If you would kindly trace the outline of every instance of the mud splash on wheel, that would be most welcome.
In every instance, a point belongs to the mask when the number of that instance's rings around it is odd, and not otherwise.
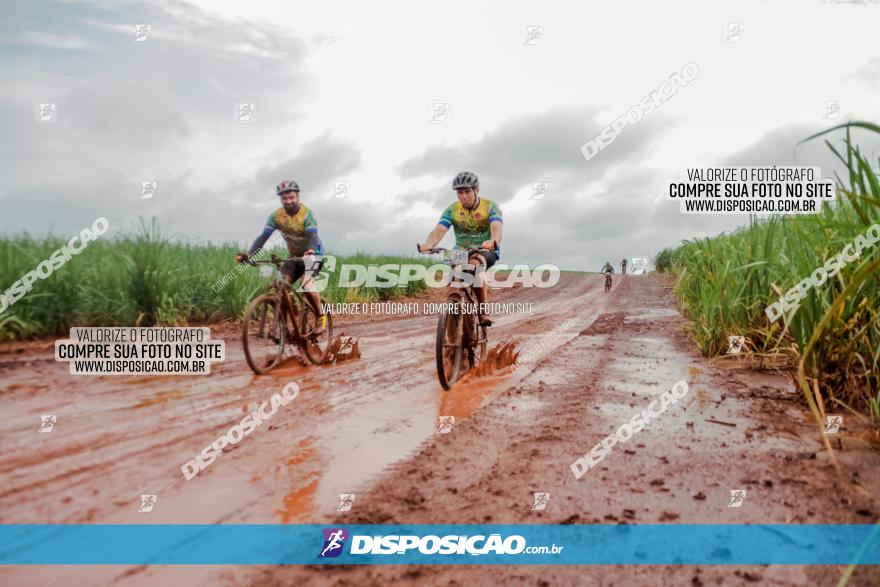
[[[514,366],[520,354],[519,348],[519,344],[515,342],[503,341],[494,347],[488,350],[484,360],[468,371],[465,378],[469,379],[474,377],[478,377],[495,374],[505,369]]]
[[[361,355],[359,347],[359,338],[352,336],[347,336],[343,333],[331,340],[330,346],[323,364],[329,364],[335,362],[340,362],[357,359],[360,359]]]

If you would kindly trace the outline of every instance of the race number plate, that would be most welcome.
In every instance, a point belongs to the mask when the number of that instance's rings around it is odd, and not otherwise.
[[[463,265],[468,263],[468,251],[461,249],[452,249],[450,256],[450,265]]]

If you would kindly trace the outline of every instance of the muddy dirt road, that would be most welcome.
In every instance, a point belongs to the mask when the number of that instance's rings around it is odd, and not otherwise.
[[[256,377],[247,369],[233,326],[213,328],[213,336],[227,338],[227,360],[202,377],[90,377],[69,375],[67,363],[55,363],[50,342],[4,346],[0,355],[0,404],[8,420],[0,455],[0,520],[6,523],[875,523],[879,508],[865,492],[879,493],[880,457],[844,429],[837,440],[844,478],[840,481],[788,378],[698,359],[662,275],[617,277],[612,294],[603,294],[601,277],[565,273],[556,288],[498,291],[492,301],[534,302],[535,315],[498,316],[490,334],[492,341],[517,340],[523,351],[543,349],[536,360],[520,368],[466,381],[447,393],[437,383],[433,358],[434,316],[419,316],[336,322],[336,330],[361,337],[361,360],[317,368],[290,364],[268,376]],[[57,566],[0,568],[0,582],[17,585],[152,584],[238,585],[327,584],[486,584],[502,580],[516,584],[835,584],[841,570],[834,567],[431,567],[329,568]],[[689,395],[580,479],[575,479],[568,465],[679,379],[689,382]],[[300,396],[187,483],[179,467],[290,380],[301,386]],[[58,415],[52,433],[38,433],[41,413]],[[142,493],[158,496],[153,512],[138,513]],[[356,494],[350,512],[336,512],[340,493]],[[532,511],[534,491],[550,493],[545,511]],[[437,434],[439,416],[455,416],[451,432]],[[729,508],[730,490],[747,490],[741,507]],[[877,579],[861,568],[850,584],[868,584]],[[547,337],[563,323],[568,327],[557,336]]]

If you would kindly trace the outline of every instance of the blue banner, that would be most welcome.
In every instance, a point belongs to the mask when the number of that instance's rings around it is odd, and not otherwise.
[[[0,525],[0,564],[471,564],[550,564],[581,565],[624,564],[646,565],[665,564],[817,564],[821,565],[880,564],[880,526],[874,525],[342,525]]]

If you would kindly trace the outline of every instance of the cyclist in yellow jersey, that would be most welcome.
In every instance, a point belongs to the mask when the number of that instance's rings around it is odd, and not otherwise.
[[[289,254],[293,257],[300,257],[308,255],[323,255],[323,246],[319,237],[317,223],[310,209],[300,203],[299,194],[300,188],[294,180],[284,180],[275,188],[282,206],[270,215],[263,230],[251,246],[248,253],[237,253],[235,257],[237,261],[247,263],[250,257],[263,247],[275,230],[280,231],[285,239]],[[302,276],[302,288],[318,314],[318,323],[314,330],[314,335],[322,335],[326,328],[326,317],[320,302],[320,296],[315,286],[311,269],[307,273],[304,261],[300,259],[293,261],[286,261],[281,267],[281,273],[293,284]]]
[[[458,200],[445,209],[437,225],[428,236],[425,243],[419,245],[419,252],[428,252],[440,242],[450,227],[454,228],[456,249],[481,249],[478,253],[472,254],[468,262],[474,265],[481,265],[485,269],[491,268],[500,257],[500,249],[503,222],[501,210],[495,202],[479,196],[479,177],[471,172],[461,172],[454,178],[452,188],[457,192]],[[488,284],[484,279],[482,287],[473,288],[479,304],[488,303]],[[488,327],[492,323],[485,314],[481,313],[480,324]]]

